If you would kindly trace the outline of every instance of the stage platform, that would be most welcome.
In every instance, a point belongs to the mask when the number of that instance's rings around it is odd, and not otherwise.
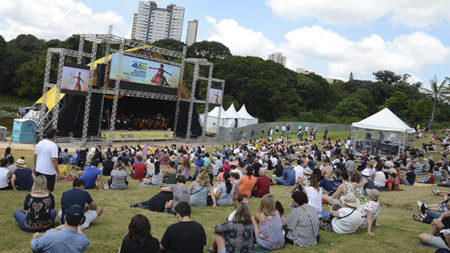
[[[174,139],[174,132],[169,130],[152,130],[130,131],[122,130],[118,131],[116,130],[113,134],[113,141],[136,141],[159,140],[169,140]],[[104,140],[109,138],[110,131],[101,131],[101,136]]]

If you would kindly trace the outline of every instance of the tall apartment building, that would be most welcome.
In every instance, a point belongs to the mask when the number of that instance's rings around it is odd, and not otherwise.
[[[188,25],[186,39],[186,43],[188,47],[196,42],[197,31],[198,27],[198,20],[194,20],[192,21],[188,21]]]
[[[132,35],[132,39],[148,42],[153,42],[158,40],[170,38],[181,41],[183,26],[184,14],[185,8],[177,6],[173,4],[168,5],[165,9],[161,8],[158,8],[156,2],[152,1],[147,2],[139,1],[138,12],[134,15]],[[136,23],[135,29],[134,27],[134,23]]]
[[[136,35],[137,22],[137,18],[138,14],[136,13],[134,13],[133,20],[132,32],[131,37],[132,38],[134,39]]]
[[[284,66],[286,63],[286,57],[281,54],[283,53],[279,52],[275,52],[272,54],[268,55],[268,60],[271,60],[278,63],[282,64]]]

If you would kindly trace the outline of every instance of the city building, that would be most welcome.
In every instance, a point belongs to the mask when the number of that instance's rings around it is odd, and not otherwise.
[[[284,66],[286,63],[286,57],[281,54],[283,53],[279,52],[275,52],[272,54],[268,55],[268,60],[271,60],[278,63],[282,64]]]
[[[186,39],[186,43],[188,47],[196,42],[197,31],[198,27],[198,20],[194,20],[192,21],[188,21],[188,25]]]
[[[140,0],[138,7],[138,12],[134,15],[132,35],[132,39],[148,42],[150,43],[158,40],[170,38],[181,41],[185,8],[171,4],[165,8],[158,8],[157,3],[153,1],[145,2]]]
[[[307,75],[311,73],[315,74],[315,72],[311,71],[305,69],[300,67],[301,68],[296,68],[296,72],[298,73]]]
[[[326,80],[326,81],[331,84],[339,82],[344,82],[343,80],[336,78],[329,77],[324,79]]]

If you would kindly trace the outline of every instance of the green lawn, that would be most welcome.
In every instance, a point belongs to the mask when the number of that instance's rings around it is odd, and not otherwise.
[[[377,235],[373,237],[366,234],[366,230],[360,230],[356,233],[351,235],[338,235],[320,231],[321,239],[318,246],[302,249],[288,245],[276,252],[388,252],[434,252],[433,249],[417,245],[417,235],[430,229],[429,225],[411,221],[412,214],[419,212],[415,200],[420,199],[426,203],[435,202],[441,199],[431,194],[431,186],[414,186],[407,188],[403,187],[404,191],[383,192],[380,199],[381,205],[381,211],[378,221],[382,225],[374,230]],[[122,191],[107,190],[102,192],[95,190],[89,191],[97,205],[104,207],[103,215],[96,220],[85,232],[90,240],[90,245],[87,252],[105,252],[112,251],[116,252],[124,235],[127,231],[130,219],[136,214],[141,213],[149,218],[152,228],[152,234],[160,240],[167,226],[177,221],[173,215],[153,212],[141,209],[129,208],[130,203],[146,200],[158,192],[158,187],[140,187],[137,181],[130,181],[129,189]],[[13,218],[13,211],[23,208],[23,203],[27,192],[2,191],[0,195],[0,225],[3,231],[0,236],[0,252],[29,252],[29,241],[32,234],[21,231]],[[215,209],[211,207],[203,207],[201,208],[193,208],[192,218],[203,225],[207,234],[208,247],[210,243],[214,226],[225,221],[233,207],[219,207]],[[272,186],[271,193],[284,204],[285,210],[289,212],[290,199],[289,188],[282,186]],[[57,182],[54,195],[59,209],[61,193],[71,188],[71,182]],[[251,199],[250,204],[253,211],[257,209],[258,199]],[[31,151],[25,154],[28,165],[32,163]],[[340,139],[347,134],[336,134]],[[16,157],[21,156],[17,152]]]

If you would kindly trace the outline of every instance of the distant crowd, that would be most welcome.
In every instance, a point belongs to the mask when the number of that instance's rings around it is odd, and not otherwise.
[[[226,222],[215,227],[212,241],[207,249],[211,252],[253,252],[257,249],[272,250],[283,248],[286,243],[301,247],[311,247],[320,242],[319,229],[335,234],[350,234],[364,228],[369,236],[374,236],[380,211],[380,191],[398,190],[402,186],[412,186],[418,181],[422,183],[439,183],[443,186],[450,186],[448,162],[445,152],[440,154],[440,160],[431,156],[425,157],[427,150],[410,148],[396,157],[370,157],[365,154],[355,158],[351,140],[330,140],[326,131],[320,141],[316,141],[316,131],[298,130],[300,144],[294,144],[284,133],[290,134],[290,126],[279,129],[269,130],[269,137],[276,136],[274,141],[252,137],[250,141],[218,147],[209,152],[202,146],[171,146],[160,148],[139,146],[103,149],[99,147],[80,150],[70,155],[67,149],[61,150],[54,142],[57,132],[53,129],[47,130],[46,137],[35,146],[34,171],[28,168],[23,157],[15,161],[11,149],[7,149],[0,163],[0,189],[31,191],[25,198],[23,210],[17,210],[13,215],[22,231],[34,232],[31,243],[32,250],[38,252],[58,252],[64,248],[73,252],[82,252],[89,246],[89,240],[82,231],[90,226],[103,212],[103,208],[97,206],[86,189],[113,190],[127,190],[129,180],[138,180],[141,187],[160,186],[160,191],[150,198],[141,202],[130,204],[130,208],[142,208],[157,212],[164,212],[176,215],[179,222],[169,226],[160,241],[151,235],[150,222],[145,215],[137,215],[131,219],[128,233],[123,239],[120,252],[202,252],[207,243],[203,226],[191,218],[191,207],[209,206],[216,208],[236,205],[236,210],[229,215]],[[447,205],[450,193],[435,189],[435,194],[445,197],[443,201],[429,205],[419,202],[420,214],[413,216],[415,220],[432,224],[432,233],[419,235],[420,241],[448,250],[449,230],[442,233],[442,229],[450,229],[450,217]],[[53,193],[56,182],[61,180],[72,181],[73,189],[64,192],[61,197],[61,207],[56,211]],[[270,190],[276,184],[290,191],[292,201],[283,205]],[[248,204],[249,198],[260,198],[258,207],[253,214]],[[76,166],[81,169],[78,173],[69,172],[68,166]],[[449,139],[434,133],[430,138]],[[57,215],[60,226],[53,229]]]

